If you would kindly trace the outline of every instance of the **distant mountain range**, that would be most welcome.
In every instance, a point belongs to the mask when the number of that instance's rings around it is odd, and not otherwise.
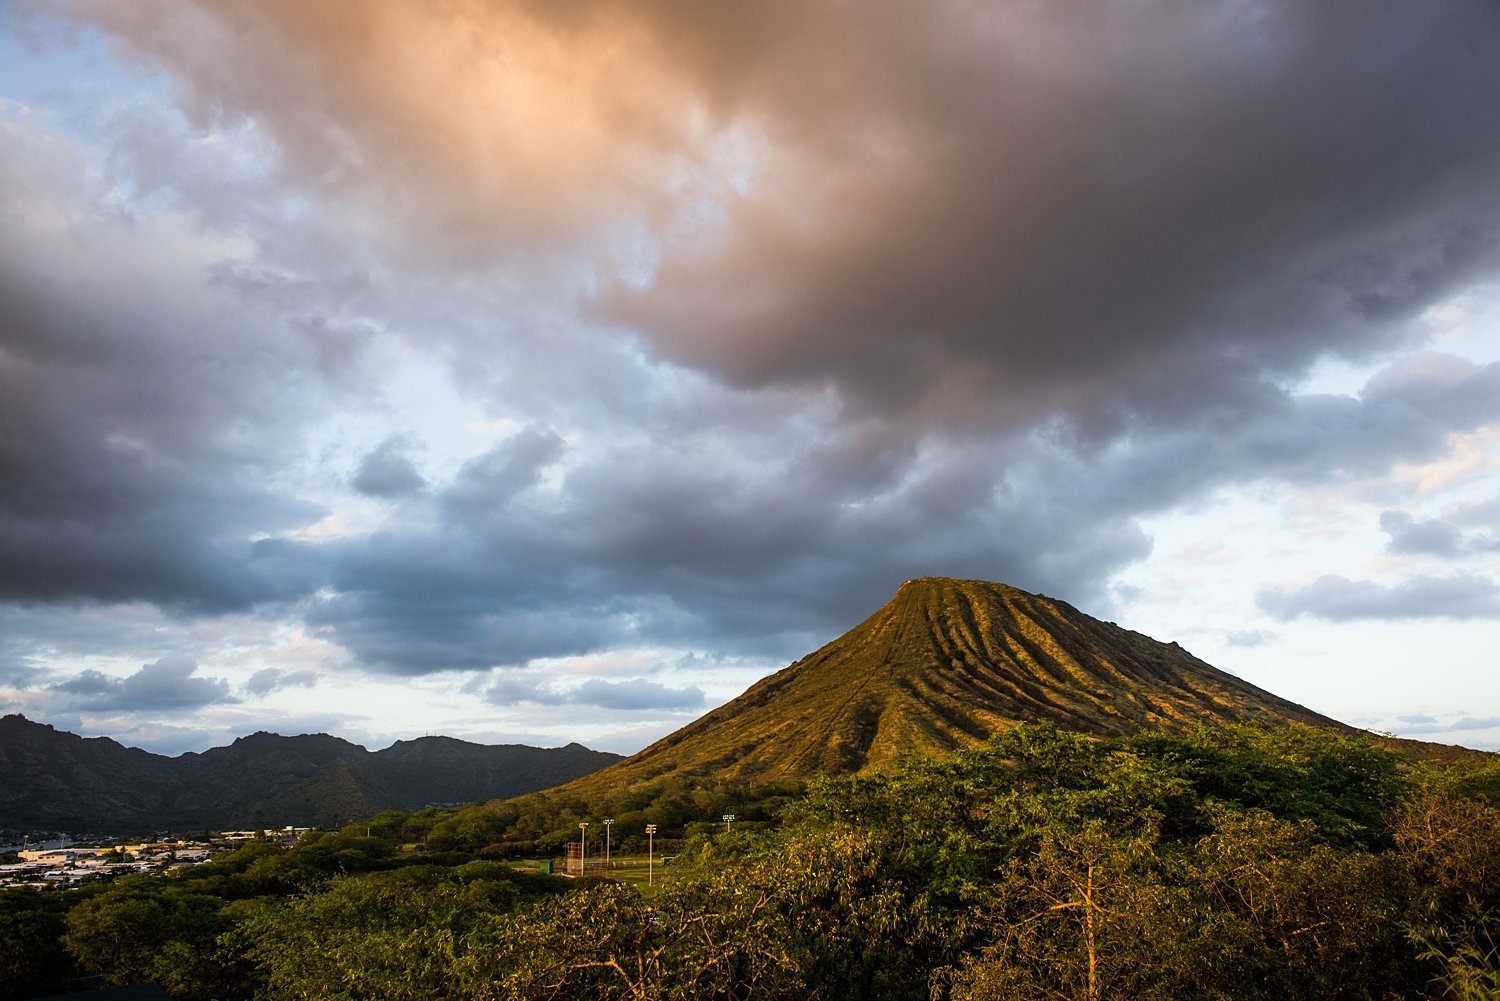
[[[206,751],[167,757],[124,746],[107,737],[85,738],[15,715],[0,716],[0,830],[50,830],[122,833],[170,830],[257,828],[269,825],[335,825],[368,818],[388,808],[408,811],[438,803],[462,803],[516,796],[565,783],[622,759],[620,755],[592,750],[575,743],[554,750],[521,745],[483,745],[445,737],[422,737],[375,752],[327,734],[284,736],[261,732]]]
[[[884,768],[905,754],[940,754],[977,743],[1019,721],[1049,720],[1070,729],[1099,734],[1125,734],[1144,727],[1236,723],[1276,726],[1295,724],[1351,728],[1209,665],[1179,647],[1089,616],[1063,601],[984,581],[926,578],[905,582],[891,601],[849,632],[747,690],[744,694],[622,762],[571,783],[557,794],[587,797],[677,780],[794,785],[820,773],[851,773]]]

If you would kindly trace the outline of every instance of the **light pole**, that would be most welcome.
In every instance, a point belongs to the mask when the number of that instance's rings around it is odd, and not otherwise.
[[[648,885],[654,885],[654,834],[657,828],[655,824],[648,824],[645,829],[648,836]]]
[[[731,823],[736,819],[736,815],[732,814],[724,814],[722,819],[725,825],[726,834],[730,829]]]
[[[580,864],[579,868],[580,876],[585,875],[586,857],[586,829],[589,822],[580,822],[579,825],[581,833],[580,838]]]
[[[613,818],[608,818],[603,821],[606,829],[606,876],[610,869],[610,837],[611,827],[614,822]]]

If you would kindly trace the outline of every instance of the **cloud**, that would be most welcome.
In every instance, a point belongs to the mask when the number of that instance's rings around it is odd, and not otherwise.
[[[1229,646],[1239,648],[1258,648],[1274,642],[1276,638],[1275,634],[1267,630],[1253,629],[1228,632],[1225,638]]]
[[[1446,513],[1447,518],[1466,528],[1476,527],[1500,529],[1500,495],[1477,502],[1458,504]]]
[[[467,670],[643,644],[664,644],[777,658],[799,656],[866,616],[915,573],[998,578],[1077,599],[1102,598],[1107,569],[1140,557],[1150,546],[1138,527],[1112,513],[1110,499],[1093,488],[1102,472],[1089,463],[1002,457],[1012,443],[968,447],[924,446],[879,474],[823,442],[800,445],[775,437],[743,436],[726,452],[721,427],[681,428],[666,449],[647,442],[593,451],[566,451],[553,434],[523,428],[403,509],[401,521],[369,536],[335,541],[321,548],[333,566],[326,590],[306,606],[307,621],[320,635],[352,650],[367,666],[402,674]],[[1029,500],[1040,489],[1057,496],[1042,507]],[[556,464],[562,475],[541,477],[546,464]]]
[[[1488,578],[1472,575],[1437,577],[1417,576],[1397,585],[1385,585],[1371,581],[1355,581],[1338,575],[1325,575],[1301,589],[1266,588],[1257,594],[1257,603],[1264,611],[1283,621],[1305,616],[1339,622],[1367,619],[1402,620],[1437,618],[1472,619],[1500,617],[1500,586]]]
[[[572,694],[571,701],[603,708],[623,710],[664,709],[694,709],[704,706],[704,692],[698,687],[673,688],[643,679],[612,682],[599,679],[590,679],[578,687]]]
[[[1448,737],[1451,741],[1451,734],[1472,733],[1500,728],[1500,717],[1478,717],[1451,712],[1437,716],[1430,714],[1400,714],[1376,722],[1382,724],[1398,723],[1397,731],[1402,735],[1420,737]]]
[[[1392,553],[1455,557],[1500,550],[1500,538],[1485,535],[1466,533],[1460,525],[1441,518],[1421,519],[1406,511],[1388,510],[1381,513],[1380,526],[1390,537],[1387,548]]]
[[[311,687],[317,684],[321,677],[316,672],[308,670],[296,671],[286,671],[274,668],[264,668],[252,674],[245,683],[244,687],[248,693],[258,696],[264,696],[281,689],[304,687]]]
[[[537,427],[527,427],[510,436],[483,454],[472,459],[463,466],[453,484],[446,489],[443,500],[447,508],[461,516],[480,517],[503,509],[506,503],[524,491],[536,486],[543,470],[563,454],[564,441],[555,431]]]
[[[391,498],[406,495],[422,489],[427,483],[404,452],[411,447],[409,441],[399,435],[388,438],[363,458],[349,482],[356,492],[370,497]]]
[[[538,682],[512,678],[502,678],[485,691],[485,699],[492,704],[501,705],[511,705],[524,702],[546,705],[563,705],[567,700],[563,693],[544,686]]]
[[[173,75],[188,119],[201,131],[252,121],[276,154],[281,184],[313,192],[327,211],[381,220],[360,224],[371,248],[408,268],[465,270],[595,244],[593,316],[634,329],[655,354],[739,387],[830,387],[852,412],[898,414],[929,429],[1021,428],[1063,415],[1091,434],[1115,432],[1130,420],[1169,421],[1255,399],[1266,373],[1295,373],[1329,350],[1358,354],[1399,342],[1399,323],[1494,268],[1500,257],[1500,189],[1489,109],[1500,90],[1494,7],[1472,0],[1401,13],[1349,0],[1310,7],[1287,0],[1186,10],[1165,0],[1112,8],[875,2],[854,22],[838,3],[774,3],[683,20],[674,4],[592,1],[553,11],[516,0],[461,4],[441,19],[416,0],[391,0],[362,10],[360,28],[288,0],[245,0],[232,4],[74,0],[67,12],[104,30],[130,55]]]
[[[769,659],[798,656],[858,621],[914,575],[998,578],[1108,613],[1111,576],[1152,552],[1138,519],[1239,484],[1347,482],[1444,457],[1460,434],[1500,420],[1500,366],[1413,349],[1423,332],[1406,321],[1500,265],[1500,45],[1496,7],[1462,0],[1399,13],[1357,2],[1098,6],[872,2],[856,20],[831,2],[721,5],[685,21],[676,4],[458,2],[438,17],[416,0],[365,4],[355,18],[291,0],[76,0],[27,9],[103,31],[114,55],[159,76],[151,99],[68,108],[77,142],[41,112],[0,118],[0,337],[0,547],[0,599],[27,610],[149,603],[179,622],[212,622],[229,612],[287,622],[349,651],[360,668],[400,675],[469,671],[649,644]],[[1483,578],[1420,578],[1395,586],[1349,581],[1262,594],[1277,615],[1489,614]],[[1398,553],[1478,545],[1479,524],[1392,513],[1387,530]],[[1297,392],[1287,387],[1324,358],[1392,360],[1354,394]],[[339,516],[371,497],[400,503],[374,532]],[[600,704],[691,698],[691,694],[599,689]],[[561,699],[573,690],[494,688],[495,698]],[[252,677],[250,692],[292,684],[297,672]],[[419,385],[404,362],[416,355],[442,375]]]
[[[1497,92],[1494,50],[1471,50],[1468,32],[1495,28],[1494,9],[1459,3],[1412,21],[1352,3],[1317,8],[1277,2],[1230,8],[1147,3],[1124,9],[880,4],[823,59],[798,61],[795,38],[828,12],[821,6],[795,22],[764,19],[738,43],[716,38],[719,70],[700,64],[696,81],[776,130],[759,177],[731,206],[719,241],[667,247],[651,281],[619,284],[600,295],[602,312],[637,329],[666,356],[739,385],[832,385],[850,406],[947,427],[1010,426],[1064,413],[1088,434],[1112,433],[1132,419],[1158,422],[1253,402],[1264,373],[1300,369],[1315,353],[1393,345],[1402,319],[1496,265],[1498,213],[1478,208],[1495,190],[1478,165],[1496,159],[1482,104],[1460,95]],[[1416,137],[1429,144],[1397,161],[1384,153]],[[1370,64],[1348,58],[1350,44],[1382,54]]]
[[[238,609],[295,595],[309,584],[291,549],[257,549],[251,540],[315,521],[324,513],[319,506],[267,487],[265,473],[291,458],[295,424],[308,413],[288,365],[312,361],[309,345],[289,330],[253,325],[202,284],[202,268],[231,248],[179,216],[136,217],[121,209],[115,192],[87,169],[80,156],[24,118],[0,118],[0,209],[9,237],[0,248],[0,421],[10,431],[0,439],[0,599],[25,602],[133,601],[205,611]]]
[[[1406,714],[1395,717],[1403,723],[1413,727],[1417,726],[1437,724],[1437,719],[1431,715],[1425,714]]]
[[[323,545],[317,556],[332,566],[324,593],[306,607],[310,625],[375,669],[401,674],[483,669],[648,642],[793,658],[827,641],[888,599],[902,579],[933,574],[996,579],[1060,595],[1099,615],[1110,611],[1109,574],[1150,553],[1150,542],[1133,519],[1228,483],[1288,479],[1319,483],[1387,473],[1399,462],[1425,462],[1443,454],[1452,433],[1500,412],[1500,395],[1445,409],[1445,394],[1462,397],[1498,368],[1423,355],[1383,368],[1357,396],[1279,394],[1259,412],[1185,431],[1134,436],[1102,448],[1077,449],[1033,436],[966,442],[910,438],[886,422],[811,424],[820,433],[789,440],[773,422],[763,431],[741,411],[728,426],[687,415],[658,425],[671,433],[662,441],[611,440],[601,449],[534,425],[516,430],[404,507],[402,519],[374,535]]]
[[[510,705],[525,702],[547,705],[588,705],[610,710],[629,711],[659,709],[697,709],[705,704],[704,692],[695,686],[674,688],[645,679],[634,679],[615,682],[594,678],[572,688],[550,686],[508,676],[499,680],[485,692],[486,701],[499,705]]]
[[[72,678],[51,685],[50,689],[67,697],[68,707],[74,710],[103,711],[115,710],[134,711],[185,711],[198,709],[211,704],[232,701],[227,680],[196,677],[197,664],[193,658],[181,655],[170,655],[143,666],[136,673],[123,678],[116,678],[95,670],[87,670]]]
[[[1424,554],[1450,556],[1461,554],[1465,548],[1462,530],[1457,526],[1440,519],[1420,520],[1408,512],[1393,510],[1382,511],[1380,518],[1381,529],[1391,536],[1387,546],[1390,552],[1404,554]]]

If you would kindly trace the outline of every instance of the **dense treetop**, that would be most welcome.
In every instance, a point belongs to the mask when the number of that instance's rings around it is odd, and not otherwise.
[[[1500,764],[1441,767],[1415,762],[1368,737],[1322,728],[1219,728],[1102,738],[1030,723],[947,757],[910,759],[884,773],[816,779],[805,792],[750,803],[747,790],[669,794],[616,816],[617,851],[632,851],[627,829],[657,823],[657,849],[676,855],[665,882],[556,878],[483,858],[545,845],[589,815],[580,805],[533,800],[453,811],[387,812],[358,827],[313,835],[292,851],[261,843],[173,878],[130,879],[66,894],[8,894],[0,902],[0,926],[23,930],[4,940],[6,979],[37,993],[89,972],[108,982],[158,981],[181,999],[206,998],[893,998],[1485,998],[1500,990]],[[744,818],[728,830],[712,822],[720,809]]]

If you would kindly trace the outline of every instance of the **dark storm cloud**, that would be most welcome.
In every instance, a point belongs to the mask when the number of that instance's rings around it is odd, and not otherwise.
[[[641,224],[659,262],[650,274],[611,284],[607,259],[595,314],[636,328],[655,352],[739,386],[830,385],[854,412],[901,413],[929,428],[1021,427],[1064,414],[1085,434],[1107,434],[1134,420],[1173,424],[1236,399],[1253,405],[1265,376],[1294,374],[1328,351],[1357,354],[1395,343],[1402,320],[1496,268],[1500,248],[1500,9],[1482,0],[1417,5],[1359,0],[1184,5],[1164,0],[1118,5],[871,2],[853,19],[840,3],[775,2],[694,12],[666,2],[460,3],[442,20],[414,0],[366,5],[358,22],[289,0],[245,0],[226,4],[76,0],[65,8],[100,25],[139,57],[174,72],[190,117],[202,127],[251,118],[278,144],[285,176],[330,199],[367,198],[433,260],[478,266],[592,225]],[[744,154],[727,166],[712,152],[725,143]]]
[[[168,220],[132,219],[60,146],[14,122],[0,122],[0,213],[8,222],[0,250],[0,598],[23,602],[144,602],[214,612],[301,593],[310,583],[293,547],[251,540],[318,519],[321,509],[267,489],[269,474],[289,455],[281,430],[298,419],[295,365],[304,356],[295,338],[251,327],[202,288],[200,270],[213,246]]]
[[[466,463],[459,473],[455,483],[444,492],[444,504],[462,518],[482,518],[493,512],[504,510],[506,503],[519,493],[535,485],[544,468],[560,456],[564,441],[554,431],[532,427],[513,435],[484,454]]]
[[[778,659],[797,657],[853,625],[889,598],[903,579],[930,574],[996,579],[1066,598],[1090,613],[1108,616],[1110,573],[1148,555],[1150,543],[1132,517],[1170,507],[1221,484],[1273,478],[1321,484],[1387,473],[1396,465],[1441,457],[1450,435],[1500,416],[1500,395],[1482,392],[1500,368],[1424,354],[1383,369],[1357,396],[1274,394],[1258,412],[1227,412],[1191,432],[1136,436],[1108,446],[1076,450],[1029,438],[973,443],[915,440],[882,423],[796,442],[713,426],[672,425],[667,448],[650,441],[582,453],[545,428],[524,428],[463,467],[455,479],[405,507],[392,527],[366,539],[340,544],[330,592],[313,604],[310,622],[368,664],[401,674],[480,669],[639,643],[671,644]]]
[[[212,152],[235,142],[169,142],[172,115],[117,123],[109,160],[122,182],[179,207],[196,226],[254,244],[220,254],[147,218],[111,220],[108,191],[69,209],[78,243],[53,246],[30,220],[38,177],[86,191],[79,165],[38,165],[31,135],[7,145],[9,233],[3,271],[0,457],[0,596],[19,601],[147,601],[188,613],[297,602],[309,627],[384,672],[476,670],[624,645],[669,644],[791,658],[854,624],[910,577],[933,574],[1001,579],[1106,613],[1109,576],[1151,551],[1136,519],[1225,485],[1270,478],[1320,484],[1441,457],[1451,436],[1500,416],[1500,369],[1433,354],[1396,362],[1355,396],[1296,395],[1283,387],[1321,356],[1357,356],[1403,343],[1408,319],[1500,261],[1500,9],[1488,3],[938,4],[786,2],[682,9],[658,2],[457,2],[438,18],[419,0],[389,0],[350,11],[292,1],[75,0],[57,8],[105,29],[125,52],[170,74],[192,130],[254,137],[247,169]],[[523,427],[445,479],[422,477],[404,440],[359,444],[347,486],[390,503],[382,531],[314,543],[288,538],[323,513],[280,490],[311,400],[344,385],[379,396],[354,359],[377,336],[439,346],[459,385]],[[1442,595],[1431,578],[1393,589],[1350,582],[1264,596],[1278,614],[1344,614]],[[567,249],[584,280],[532,284]],[[572,314],[580,284],[591,291],[586,326]]]
[[[1256,408],[1226,408],[1211,416],[1207,425],[1186,434],[1189,441],[1206,452],[1204,459],[1218,467],[1212,475],[1224,480],[1247,479],[1263,476],[1310,482],[1387,473],[1396,462],[1416,464],[1433,461],[1446,454],[1452,433],[1473,430],[1500,417],[1500,364],[1477,365],[1456,357],[1428,353],[1405,358],[1376,373],[1357,395],[1268,393]]]
[[[1298,589],[1267,588],[1257,595],[1257,605],[1277,619],[1288,620],[1305,616],[1339,622],[1372,619],[1389,620],[1435,619],[1484,619],[1500,617],[1500,587],[1492,579],[1474,575],[1456,575],[1445,577],[1417,576],[1397,585],[1385,585],[1372,581],[1357,581],[1335,575],[1325,575],[1306,587]]]
[[[727,233],[716,252],[669,250],[653,282],[607,293],[600,308],[641,330],[664,354],[742,385],[830,382],[850,403],[965,428],[1035,420],[1039,414],[1069,413],[1086,433],[1113,429],[1128,416],[1168,422],[1254,394],[1264,374],[1297,371],[1320,353],[1390,344],[1398,322],[1478,276],[1493,273],[1500,248],[1500,10],[1489,4],[1266,4],[881,5],[818,60],[788,57],[822,9],[785,24],[768,17],[739,44],[712,39],[728,52],[728,68],[698,67],[728,107],[771,121],[770,182],[731,206]]]
[[[401,496],[421,489],[427,484],[410,459],[403,453],[412,447],[410,442],[398,435],[387,439],[363,458],[350,481],[353,490],[367,496],[388,498]]]
[[[46,677],[46,672],[32,665],[29,657],[22,655],[12,660],[9,655],[0,651],[0,686],[9,686],[19,689],[24,689],[33,687]]]
[[[666,644],[776,658],[797,656],[851,626],[891,596],[901,581],[918,573],[1001,578],[1084,602],[1102,599],[1106,568],[1143,556],[1150,545],[1135,525],[1112,515],[1091,468],[1080,462],[1039,463],[993,450],[928,445],[873,495],[863,475],[852,486],[802,448],[784,446],[780,457],[727,453],[716,431],[681,430],[670,449],[648,444],[575,455],[550,432],[532,428],[518,432],[463,468],[452,481],[404,504],[388,530],[322,547],[334,567],[327,589],[308,607],[308,621],[320,634],[352,650],[364,663],[400,673],[483,668],[625,645]],[[1048,506],[1028,502],[1041,489],[1057,495]],[[561,476],[539,477],[546,464],[558,465]]]
[[[1269,480],[1313,485],[1389,475],[1398,464],[1418,465],[1438,460],[1450,452],[1452,435],[1480,429],[1500,418],[1500,364],[1479,365],[1451,356],[1428,353],[1406,357],[1377,372],[1356,395],[1302,394],[1267,387],[1254,407],[1233,403],[1204,414],[1192,426],[1128,435],[1104,446],[1079,448],[1075,454],[1093,484],[1078,483],[1077,489],[1091,491],[1096,517],[1161,511],[1215,487]],[[1041,482],[1056,478],[1058,465],[1071,450],[1061,445],[1037,460],[1047,470]]]
[[[191,657],[172,655],[142,666],[136,673],[120,679],[89,669],[72,678],[50,686],[51,690],[64,696],[69,709],[95,711],[183,711],[197,709],[215,703],[232,701],[227,680],[194,676],[198,666]]]

